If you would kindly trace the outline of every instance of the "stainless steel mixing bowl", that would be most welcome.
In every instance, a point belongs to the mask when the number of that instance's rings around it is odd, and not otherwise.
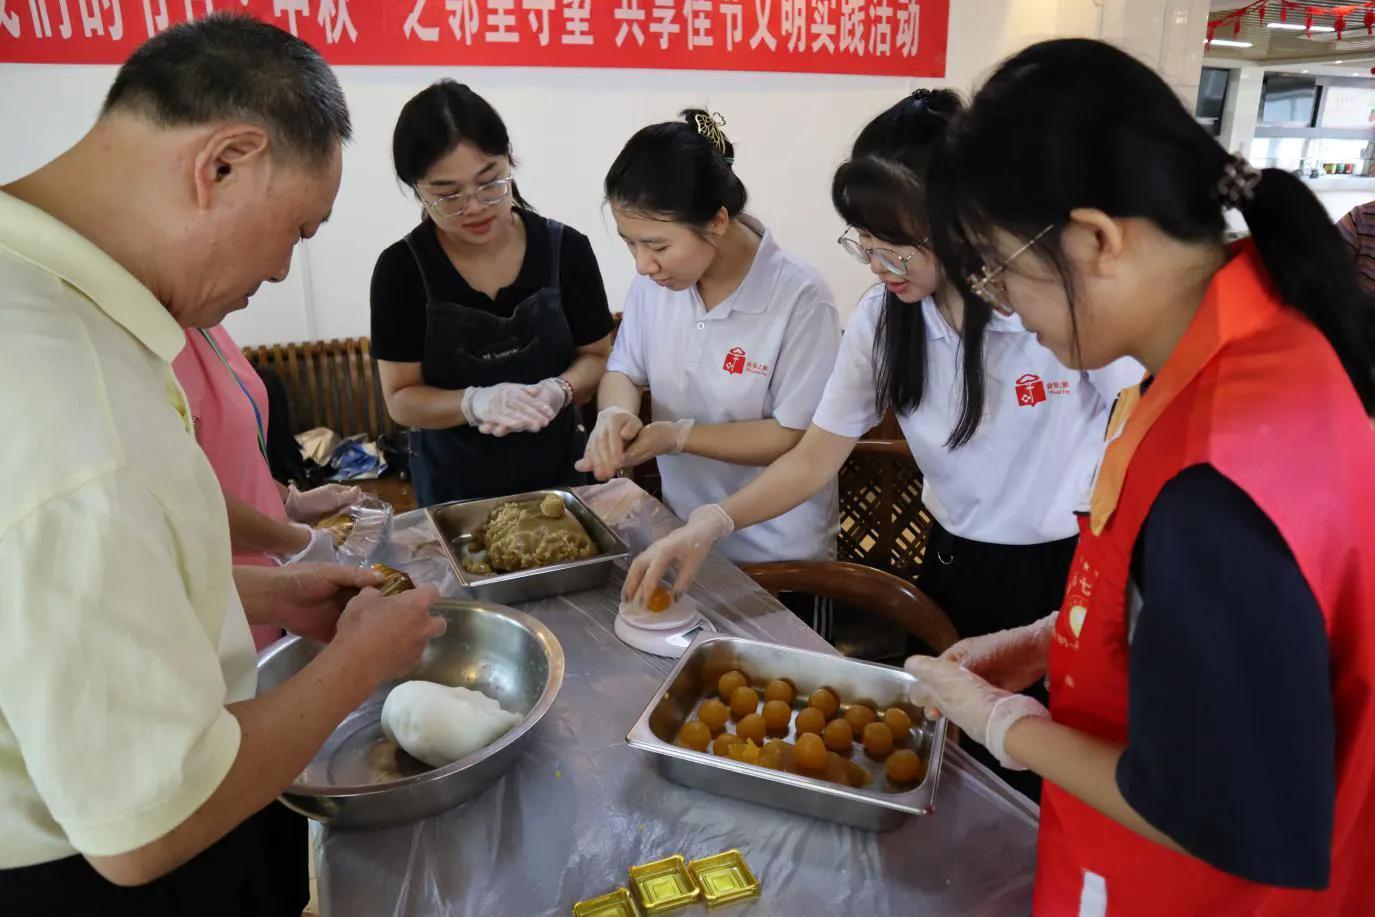
[[[509,769],[533,729],[551,706],[561,686],[565,669],[564,655],[555,635],[534,618],[508,607],[487,603],[441,600],[431,608],[449,622],[445,635],[429,644],[419,665],[400,681],[424,680],[479,690],[499,701],[504,710],[523,715],[518,725],[496,742],[446,767],[432,769],[404,753],[381,732],[380,715],[385,697],[399,681],[384,684],[336,729],[306,769],[281,797],[285,805],[312,818],[342,828],[384,827],[409,822],[445,811],[480,793]],[[259,691],[267,691],[298,673],[322,650],[321,644],[295,637],[270,649],[259,659]]]

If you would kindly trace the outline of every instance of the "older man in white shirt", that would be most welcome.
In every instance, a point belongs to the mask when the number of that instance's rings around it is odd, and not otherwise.
[[[329,215],[340,181],[341,145],[350,135],[348,112],[336,80],[317,52],[288,34],[254,20],[217,16],[167,31],[139,48],[119,72],[96,126],[64,155],[0,190],[0,364],[7,368],[0,409],[9,426],[0,469],[9,496],[0,505],[0,906],[5,914],[300,914],[306,896],[304,833],[298,819],[274,802],[341,720],[382,682],[405,672],[444,625],[428,614],[432,589],[383,600],[370,572],[325,564],[274,569],[232,568],[224,500],[211,467],[197,446],[185,399],[170,369],[188,327],[210,327],[247,302],[261,282],[285,277],[296,241],[312,236]],[[275,624],[331,643],[307,669],[279,688],[257,697],[250,622]]]

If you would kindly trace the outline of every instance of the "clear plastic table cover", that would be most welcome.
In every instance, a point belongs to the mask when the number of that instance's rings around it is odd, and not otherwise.
[[[661,777],[648,756],[625,745],[625,735],[674,664],[624,646],[612,631],[624,566],[603,589],[530,602],[520,606],[554,631],[566,655],[567,675],[560,694],[516,767],[479,797],[452,811],[408,826],[372,831],[319,830],[317,880],[323,913],[336,917],[568,914],[573,903],[625,885],[629,867],[680,852],[691,860],[738,847],[763,884],[762,898],[727,911],[739,915],[1018,915],[1030,913],[1037,809],[958,749],[949,746],[933,813],[885,833],[871,833],[682,787]],[[713,555],[703,566],[691,593],[719,631],[809,649],[829,648],[816,634],[723,558]],[[578,490],[580,495],[635,551],[680,523],[664,506],[626,479]],[[376,558],[454,596],[458,585],[422,511],[396,516],[391,541]]]

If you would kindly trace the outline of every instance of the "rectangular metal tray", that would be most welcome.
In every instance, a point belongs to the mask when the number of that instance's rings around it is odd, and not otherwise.
[[[613,563],[629,554],[628,547],[575,494],[565,489],[547,489],[504,497],[437,504],[427,508],[426,513],[452,566],[460,586],[460,598],[506,604],[511,604],[599,587],[609,580]],[[597,556],[577,561],[510,573],[476,576],[465,571],[461,563],[467,545],[474,539],[494,508],[506,502],[538,500],[552,494],[560,496],[570,513],[580,522],[600,551]]]
[[[945,738],[945,719],[930,722],[906,700],[916,678],[904,670],[824,653],[818,653],[712,633],[701,633],[696,637],[626,737],[629,745],[652,754],[660,772],[675,783],[877,832],[895,828],[911,816],[931,813],[941,768]],[[714,692],[709,681],[734,667],[746,672],[755,686],[776,678],[791,681],[802,699],[821,686],[831,689],[845,702],[861,700],[885,707],[900,706],[914,719],[912,746],[927,764],[926,776],[918,786],[901,792],[887,788],[881,765],[860,755],[854,759],[876,776],[869,786],[857,789],[785,772],[769,770],[675,745],[676,734],[705,698]]]

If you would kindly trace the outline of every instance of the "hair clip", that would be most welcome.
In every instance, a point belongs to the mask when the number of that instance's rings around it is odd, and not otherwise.
[[[726,119],[718,112],[710,115],[701,113],[695,115],[695,125],[697,132],[715,146],[728,163],[733,163],[733,158],[729,153],[730,143],[721,129],[727,124]]]
[[[1256,189],[1262,179],[1262,173],[1255,169],[1240,153],[1230,156],[1223,168],[1222,176],[1217,183],[1216,191],[1224,206],[1237,209],[1254,198]]]
[[[943,122],[949,122],[955,111],[949,107],[950,102],[942,97],[942,91],[928,88],[921,88],[910,93],[906,100],[914,103],[912,111],[917,109]]]

